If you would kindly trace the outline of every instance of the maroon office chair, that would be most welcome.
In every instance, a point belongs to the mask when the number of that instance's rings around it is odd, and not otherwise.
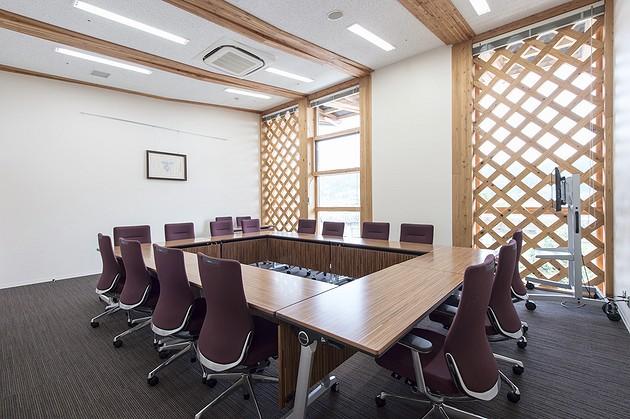
[[[517,260],[511,285],[511,291],[514,302],[525,301],[526,308],[531,311],[536,310],[536,304],[530,300],[527,288],[523,282],[520,274],[519,263],[522,252],[523,234],[521,230],[518,230],[513,233],[512,239],[516,241],[517,247]],[[526,332],[528,327],[527,324],[523,322]],[[532,286],[533,289],[533,284],[527,284]]]
[[[269,365],[269,358],[277,356],[277,326],[269,321],[251,315],[245,297],[240,264],[236,261],[212,258],[202,254],[198,254],[199,271],[207,306],[206,314],[197,344],[197,355],[204,371],[204,381],[214,387],[217,378],[237,378],[233,384],[194,416],[199,419],[203,413],[233,391],[242,386],[244,393],[251,396],[259,417],[262,417],[252,386],[252,381],[265,382],[278,382],[277,378],[255,374]]]
[[[195,239],[194,224],[195,223],[189,222],[187,223],[173,223],[164,225],[165,239],[167,241],[189,239]]]
[[[423,329],[414,329],[376,361],[379,365],[393,372],[397,376],[403,376],[425,399],[419,399],[382,392],[375,399],[377,406],[384,406],[387,398],[397,398],[431,404],[431,409],[425,417],[437,412],[448,419],[448,413],[472,415],[444,403],[448,401],[459,401],[468,399],[490,401],[498,394],[500,383],[498,369],[485,333],[485,324],[490,297],[494,270],[494,256],[489,255],[482,264],[468,267],[464,275],[463,289],[460,307],[451,327],[446,335]]]
[[[236,223],[237,227],[242,227],[242,222],[243,220],[247,220],[251,219],[251,216],[242,216],[238,217],[237,215],[236,219]]]
[[[213,221],[215,222],[210,222],[210,226],[211,236],[215,236],[232,235],[234,234],[234,229],[232,221]]]
[[[416,224],[402,223],[400,230],[400,242],[408,242],[426,244],[433,244],[434,232],[434,226],[425,224]]]
[[[297,233],[302,234],[316,234],[317,222],[316,220],[308,219],[299,219],[298,222]]]
[[[135,226],[118,226],[113,228],[114,246],[120,246],[120,239],[123,238],[129,240],[133,240],[137,241],[141,243],[151,243],[151,233],[149,225],[139,225]]]
[[[232,224],[234,221],[232,216],[218,216],[220,217],[215,217],[215,221],[230,221]]]
[[[512,301],[510,289],[514,270],[514,266],[517,262],[516,256],[517,252],[517,245],[515,240],[511,240],[500,248],[498,261],[488,308],[488,317],[485,328],[489,342],[494,342],[512,339],[516,340],[519,347],[524,349],[527,345],[527,341],[524,335],[523,326],[515,309]],[[429,316],[431,320],[441,323],[447,328],[451,327],[459,308],[448,304],[443,304]],[[524,370],[524,366],[521,361],[503,356],[495,353],[495,359],[510,363],[514,373],[520,375]],[[520,399],[520,389],[500,371],[501,379],[512,388],[507,398],[514,403]]]
[[[345,224],[342,222],[336,222],[324,221],[321,235],[326,236],[330,236],[341,237],[343,236]]]
[[[195,294],[189,283],[185,269],[184,254],[182,250],[164,247],[154,244],[153,249],[158,280],[160,285],[160,293],[151,320],[151,325],[153,332],[158,339],[158,350],[161,358],[167,358],[171,349],[180,349],[150,372],[147,377],[147,383],[152,386],[158,384],[159,380],[157,373],[177,359],[187,354],[193,355],[191,359],[195,359],[194,343],[198,337],[205,315],[206,308],[204,299]],[[169,339],[176,339],[174,343],[160,345]]]
[[[370,239],[389,240],[390,224],[385,222],[364,222],[362,225],[361,238]]]
[[[91,327],[95,328],[99,326],[99,322],[97,320],[103,317],[108,316],[120,310],[118,299],[124,285],[125,279],[125,272],[120,259],[120,261],[115,257],[110,237],[99,233],[98,238],[99,250],[102,261],[102,272],[97,283],[96,292],[98,296],[106,305],[105,310],[100,314],[91,319],[90,323]]]
[[[123,343],[122,338],[151,324],[151,314],[157,302],[159,294],[159,285],[155,273],[147,268],[144,262],[141,245],[139,241],[120,238],[120,249],[125,268],[126,276],[125,284],[119,298],[119,307],[127,312],[128,324],[131,328],[114,337],[113,341],[113,345],[117,348],[121,347]],[[132,319],[131,312],[138,312],[149,315],[142,318]]]
[[[260,220],[258,219],[243,219],[245,220],[241,220],[241,225],[243,234],[244,233],[248,233],[259,232],[260,230]]]

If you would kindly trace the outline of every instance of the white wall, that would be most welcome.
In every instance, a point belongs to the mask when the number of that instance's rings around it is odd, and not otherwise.
[[[259,118],[256,114],[202,106],[182,104],[60,82],[0,72],[0,288],[100,272],[101,266],[96,239],[97,232],[110,234],[115,225],[150,224],[154,241],[163,241],[163,224],[169,222],[194,221],[197,235],[209,235],[209,219],[219,215],[259,215]],[[144,152],[148,149],[180,153],[188,155],[188,182],[146,180]],[[224,141],[81,115],[80,111],[101,114],[207,135],[228,138]]]
[[[630,177],[630,45],[627,41],[630,37],[630,2],[625,0],[615,0],[614,31],[615,46],[614,51],[614,117],[615,121],[614,132],[614,198],[615,286],[615,294],[620,296],[624,290],[630,294],[630,188],[626,182]],[[625,303],[620,303],[619,308],[630,331],[630,310]]]
[[[373,168],[373,215],[375,221],[387,221],[391,223],[391,239],[397,239],[401,222],[435,224],[435,244],[451,244],[452,221],[451,124],[451,47],[441,47],[373,72],[372,90]]]

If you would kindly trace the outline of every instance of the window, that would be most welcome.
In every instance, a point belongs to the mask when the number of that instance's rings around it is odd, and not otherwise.
[[[338,221],[346,223],[344,235],[349,236],[360,236],[361,207],[360,180],[361,165],[359,93],[357,88],[353,88],[345,96],[343,93],[334,95],[331,100],[317,103],[315,109],[315,129],[313,161],[315,182],[314,197],[316,217],[321,231],[323,221]]]

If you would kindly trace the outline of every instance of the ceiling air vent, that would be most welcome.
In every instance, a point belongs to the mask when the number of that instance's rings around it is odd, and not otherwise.
[[[203,56],[204,63],[213,68],[234,76],[243,77],[265,66],[265,62],[259,57],[241,48],[231,45],[222,45],[215,48]]]

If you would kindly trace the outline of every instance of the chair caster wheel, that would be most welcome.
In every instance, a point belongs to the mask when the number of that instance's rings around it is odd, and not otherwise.
[[[520,399],[520,394],[513,392],[515,391],[511,391],[507,393],[507,397],[509,401],[513,403],[517,403]]]
[[[170,357],[170,352],[168,351],[159,351],[158,354],[160,359],[166,359]]]
[[[153,376],[147,379],[148,386],[154,386],[158,384],[159,382],[159,377],[157,376]]]
[[[114,340],[113,342],[113,346],[116,348],[120,348],[123,344],[123,341],[121,340]]]
[[[519,375],[521,375],[524,371],[524,367],[519,365],[515,365],[514,364],[513,369],[514,374]]]
[[[340,390],[340,385],[337,381],[337,383],[333,384],[330,389],[332,393],[338,393]]]
[[[197,361],[196,357],[191,357],[190,360],[191,363],[195,363]]]
[[[527,346],[527,341],[524,339],[522,338],[517,341],[517,346],[521,349],[525,349]]]
[[[396,373],[397,372],[392,372],[391,375],[394,379],[400,380],[401,378],[400,374]]]
[[[375,402],[377,406],[378,407],[382,407],[386,405],[386,401],[385,399],[380,396],[382,395],[377,395],[375,398]]]
[[[525,305],[527,310],[532,311],[534,311],[536,308],[536,304],[530,301],[527,301]]]
[[[528,332],[528,326],[524,325],[522,326],[522,330],[524,334]]]
[[[127,324],[129,328],[131,328],[135,325],[130,321],[128,321]]]
[[[210,388],[214,388],[216,386],[217,382],[217,380],[212,378],[208,379],[205,379],[205,384],[209,386]]]
[[[93,321],[90,324],[90,325],[92,328],[96,328],[99,327],[99,322]]]
[[[527,282],[526,285],[526,289],[531,290],[535,289],[535,285],[533,283],[529,282]]]
[[[250,394],[243,394],[243,399],[245,400],[249,400],[250,398]]]

